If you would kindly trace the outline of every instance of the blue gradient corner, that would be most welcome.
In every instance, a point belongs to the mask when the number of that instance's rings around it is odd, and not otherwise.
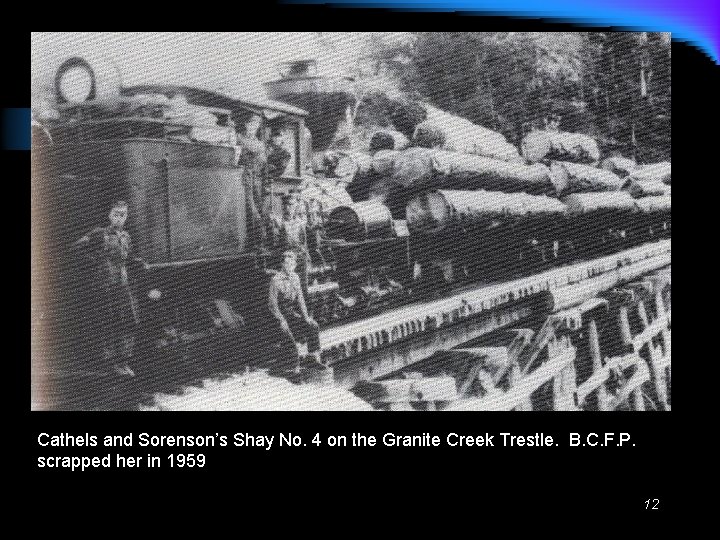
[[[384,8],[396,10],[442,12],[453,11],[476,15],[487,15],[526,18],[530,17],[577,24],[584,26],[608,26],[627,31],[644,31],[671,32],[673,40],[687,42],[695,46],[720,66],[720,4],[715,0],[605,0],[586,0],[580,3],[575,0],[403,0],[334,0],[330,2],[319,0],[283,0],[291,4],[322,4],[336,7],[359,8]]]
[[[6,108],[2,110],[2,129],[0,133],[0,144],[3,150],[29,150],[31,145],[31,110],[28,108]]]

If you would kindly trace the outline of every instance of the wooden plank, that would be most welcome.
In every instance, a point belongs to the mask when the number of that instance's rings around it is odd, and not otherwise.
[[[671,366],[671,358],[669,354],[665,354],[667,355],[662,356],[658,364],[658,368],[665,369],[669,369]]]
[[[519,355],[523,349],[531,344],[535,333],[532,329],[522,328],[512,329],[515,334],[515,336],[510,343],[508,347],[508,356],[512,363],[516,362]]]
[[[645,345],[651,342],[653,338],[667,329],[667,323],[664,317],[656,320],[650,324],[639,334],[630,340],[631,345],[632,344],[636,351],[638,351]]]
[[[643,300],[638,303],[638,314],[643,325],[646,330],[655,328],[651,335],[647,336],[649,339],[644,343],[648,348],[649,355],[648,366],[658,402],[658,408],[665,411],[667,407],[667,387],[665,373],[662,360],[663,354],[662,350],[655,344],[654,340],[658,335],[662,335],[667,330],[667,324],[664,315],[664,311],[659,310],[657,320],[650,324]],[[637,340],[635,343],[636,350],[639,350]],[[661,304],[655,307],[663,308]]]
[[[612,410],[617,408],[620,404],[629,399],[635,394],[634,399],[640,398],[641,401],[643,396],[639,395],[641,385],[650,380],[650,378],[648,369],[644,362],[638,362],[636,371],[630,379],[623,386],[612,400],[608,406],[608,408]],[[639,405],[635,403],[633,408],[636,410],[644,410],[644,405]]]
[[[604,366],[594,372],[591,377],[581,384],[576,391],[578,398],[578,403],[582,404],[592,392],[605,383],[610,376],[611,372],[618,369],[623,370],[643,361],[636,354],[632,354],[619,357],[615,357],[608,360]]]
[[[629,345],[633,344],[633,338],[631,333],[629,320],[628,315],[628,306],[622,305],[619,309],[618,315],[619,319],[619,328],[621,336],[621,340],[623,344]]]
[[[575,405],[576,382],[574,365],[571,364],[554,377],[553,382],[553,410],[558,411],[574,411],[578,409]]]
[[[388,404],[388,409],[391,411],[414,411],[414,409],[409,402],[392,402]]]
[[[597,327],[597,322],[593,319],[587,325],[588,331],[589,349],[594,373],[592,377],[597,373],[603,369],[599,338],[599,333]],[[604,382],[609,375],[609,371],[599,383],[595,384],[593,388],[597,388],[598,406],[599,410],[604,410],[607,399],[607,392],[604,386]],[[581,407],[587,396],[581,396],[578,389],[578,403]]]
[[[628,401],[630,406],[631,410],[638,411],[645,411],[645,404],[640,386],[630,393],[630,396]]]
[[[531,344],[523,349],[520,353],[517,359],[517,363],[520,367],[523,375],[526,375],[533,363],[548,343],[555,335],[556,330],[563,324],[564,320],[562,317],[557,317],[553,315],[548,318],[532,340]]]
[[[639,388],[641,383],[635,384],[640,377],[635,376],[642,372],[641,365],[647,373],[647,368],[644,363],[639,363],[636,372],[621,390],[617,397],[611,401],[609,408],[614,409],[623,401],[628,400],[632,410],[644,410],[644,404],[641,392]],[[635,352],[639,351],[639,347],[636,346],[632,336],[630,326],[628,314],[628,306],[622,305],[619,309],[619,320],[621,339],[624,344],[632,345]],[[618,398],[626,394],[622,400]],[[630,382],[634,383],[630,389]],[[641,347],[644,342],[639,346]]]
[[[649,363],[650,375],[653,382],[658,401],[659,410],[667,410],[667,385],[665,372],[662,352],[659,346],[655,346],[652,342],[649,342],[650,358]]]
[[[478,376],[480,372],[483,368],[483,363],[481,359],[474,360],[474,362],[469,371],[467,375],[462,382],[461,382],[457,391],[460,396],[466,395],[471,386],[473,382]]]
[[[493,398],[492,403],[486,402],[490,400],[484,399],[478,410],[510,410],[519,406],[526,406],[531,394],[541,386],[554,377],[560,374],[560,372],[571,365],[574,360],[574,351],[568,351],[567,353],[557,356],[531,373],[519,379],[515,385],[506,393]]]
[[[368,384],[376,387],[380,396],[372,403],[387,403],[433,401],[451,401],[458,398],[455,379],[448,376],[443,377],[430,377],[399,379],[391,379],[383,381],[377,381]]]
[[[510,354],[509,347],[495,346],[497,347],[476,347],[465,349],[455,349],[445,352],[444,355],[452,357],[453,355],[470,356],[478,361],[474,367],[470,370],[458,389],[458,393],[462,395],[466,393],[472,383],[483,371],[487,372],[489,379],[491,375],[494,387],[514,364]]]

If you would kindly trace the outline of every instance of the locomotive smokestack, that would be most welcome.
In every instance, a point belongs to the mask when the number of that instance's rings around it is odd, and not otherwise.
[[[317,76],[317,60],[313,59],[309,59],[307,60],[299,60],[281,63],[280,75],[282,79],[295,78],[300,78],[313,77]]]
[[[305,123],[311,131],[314,151],[325,150],[349,131],[349,118],[352,118],[351,112],[357,98],[354,89],[354,79],[350,77],[322,76],[318,74],[318,62],[314,58],[281,63],[280,68],[280,79],[264,84],[269,99],[285,102],[305,110],[309,113]]]

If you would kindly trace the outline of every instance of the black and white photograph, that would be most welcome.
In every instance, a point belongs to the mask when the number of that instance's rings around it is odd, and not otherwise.
[[[670,411],[671,407],[671,37],[669,33],[593,31],[564,32],[413,32],[31,33],[32,146],[31,151],[31,410],[67,411]]]

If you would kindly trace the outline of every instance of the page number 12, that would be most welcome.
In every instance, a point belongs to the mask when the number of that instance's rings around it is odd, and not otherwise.
[[[655,510],[659,509],[659,499],[650,499],[645,501],[646,509],[647,510]]]

